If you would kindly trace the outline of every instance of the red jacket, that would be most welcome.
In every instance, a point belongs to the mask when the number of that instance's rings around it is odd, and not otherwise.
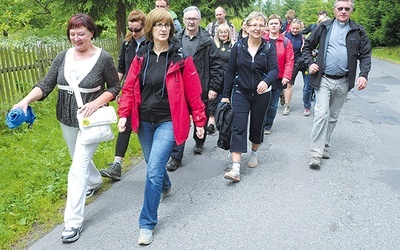
[[[294,55],[293,46],[290,40],[287,37],[286,47],[285,44],[284,39],[285,39],[283,34],[279,34],[279,36],[277,40],[276,41],[276,50],[278,66],[279,70],[278,79],[286,78],[290,80],[291,80],[294,66]],[[268,42],[270,39],[268,34],[263,36]]]
[[[182,58],[178,61],[171,61],[167,71],[165,79],[173,126],[175,141],[179,145],[187,140],[190,128],[190,114],[196,126],[200,127],[204,127],[206,123],[205,106],[201,99],[201,92],[202,92],[200,80],[194,64],[192,58],[188,56]],[[140,82],[140,74],[146,54],[146,53],[136,55],[131,65],[123,88],[118,110],[119,118],[126,118],[131,116],[132,126],[132,130],[137,134],[140,120],[139,113],[139,108],[141,103]],[[180,53],[173,51],[176,57]],[[144,49],[148,50],[147,45]]]

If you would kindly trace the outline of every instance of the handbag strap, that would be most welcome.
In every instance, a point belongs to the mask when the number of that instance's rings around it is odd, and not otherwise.
[[[73,53],[74,49],[72,48],[67,50],[65,58],[65,61],[64,76],[67,82],[73,90],[78,107],[78,109],[81,108],[84,104],[82,99],[81,92],[79,86],[76,68],[71,66],[74,64],[73,59]],[[94,61],[90,62],[92,63],[91,67],[95,67],[94,66],[98,59],[100,55],[101,50],[98,50],[93,58]]]

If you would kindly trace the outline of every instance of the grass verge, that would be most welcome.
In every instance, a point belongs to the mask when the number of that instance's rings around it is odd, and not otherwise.
[[[377,58],[395,63],[400,64],[400,46],[396,46],[392,47],[380,47],[374,48],[371,55]]]
[[[67,177],[71,161],[66,145],[63,139],[60,127],[55,115],[55,104],[56,94],[54,93],[43,102],[37,102],[31,105],[37,117],[32,129],[28,129],[26,123],[17,129],[9,130],[4,123],[0,124],[0,154],[1,158],[0,169],[0,249],[22,249],[48,232],[57,225],[63,222],[63,212],[66,200],[67,186]],[[98,168],[105,168],[105,165],[113,160],[115,144],[115,140],[100,144],[93,159]],[[132,134],[126,158],[139,159],[140,147],[136,135]],[[7,108],[3,102],[0,107],[1,114],[5,117],[7,111],[12,105]],[[104,180],[104,184],[100,190],[107,190],[111,185],[112,181]],[[114,134],[117,134],[116,126],[113,126]],[[123,166],[124,171],[128,170],[128,166]]]

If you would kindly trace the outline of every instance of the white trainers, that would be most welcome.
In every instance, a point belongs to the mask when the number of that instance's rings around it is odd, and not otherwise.
[[[252,155],[248,163],[248,167],[253,168],[257,167],[258,165],[258,159],[257,155]]]
[[[153,230],[147,229],[140,229],[138,243],[140,245],[147,245],[151,244],[154,238],[153,234]]]
[[[284,115],[285,116],[289,115],[290,111],[290,106],[288,104],[284,104],[283,116]]]
[[[240,180],[240,171],[234,169],[230,169],[232,170],[225,172],[224,177],[226,179],[231,180],[235,182],[241,181]]]

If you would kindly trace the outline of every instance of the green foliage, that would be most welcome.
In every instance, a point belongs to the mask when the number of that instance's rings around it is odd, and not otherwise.
[[[354,12],[355,20],[358,20],[360,24],[364,26],[368,34],[370,39],[373,46],[392,46],[400,44],[400,26],[398,25],[400,21],[400,2],[396,0],[375,1],[373,0],[364,0],[356,2],[356,11]]]

